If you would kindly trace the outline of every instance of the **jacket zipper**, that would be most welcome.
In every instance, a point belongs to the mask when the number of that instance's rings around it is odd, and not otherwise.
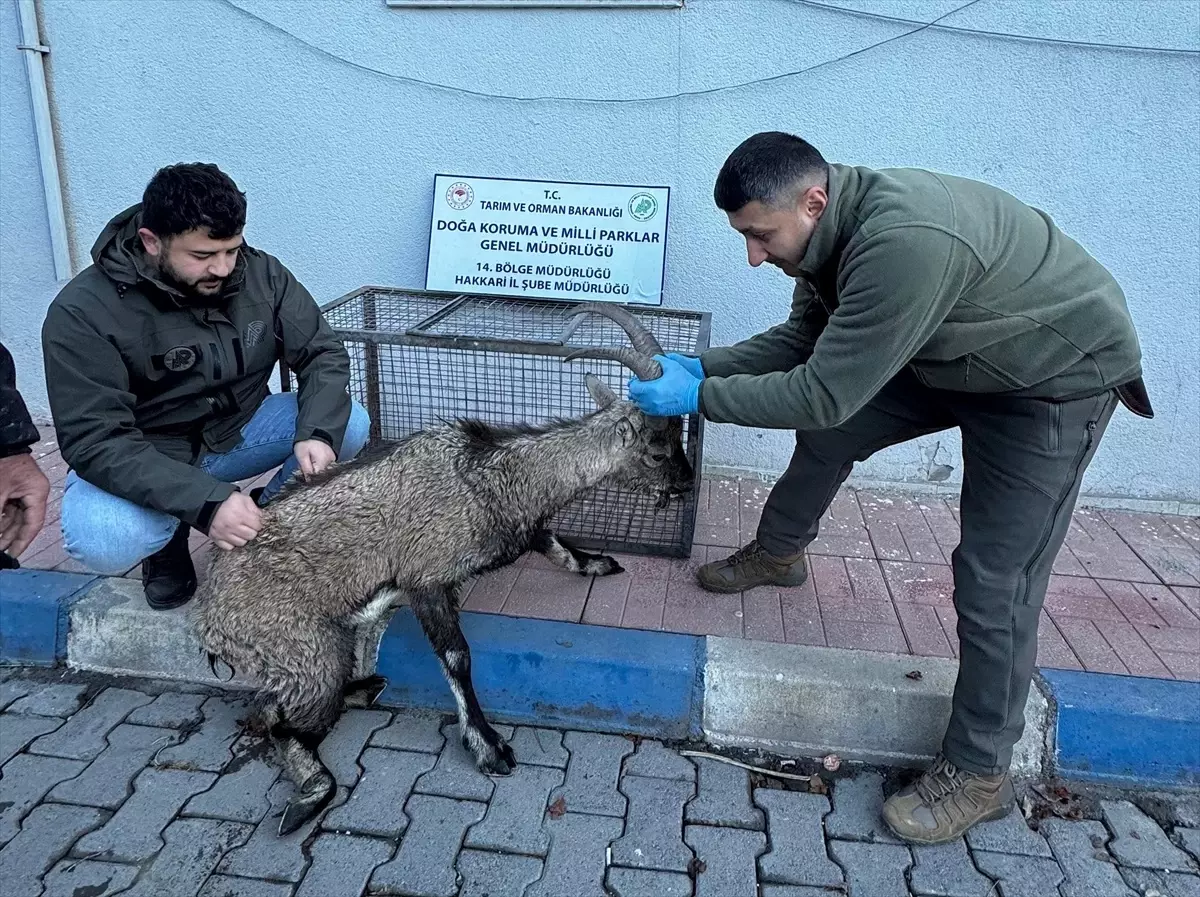
[[[218,342],[210,342],[210,348],[213,354],[213,372],[214,380],[219,381],[223,378],[222,358]]]

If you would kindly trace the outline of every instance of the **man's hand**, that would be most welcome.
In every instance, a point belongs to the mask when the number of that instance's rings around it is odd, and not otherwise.
[[[663,370],[662,377],[648,381],[643,381],[635,377],[629,381],[629,396],[645,413],[655,416],[670,417],[690,414],[698,412],[700,380],[681,364],[664,355],[655,355]]]
[[[50,483],[30,454],[23,453],[0,458],[0,549],[16,558],[30,545],[44,524]]]
[[[235,492],[222,502],[215,513],[207,534],[218,547],[227,550],[242,546],[256,537],[262,525],[262,514],[255,502],[245,494]]]
[[[702,363],[699,357],[692,356],[675,353],[666,353],[665,357],[680,364],[693,376],[702,381],[706,376]]]
[[[336,460],[336,456],[332,448],[323,441],[316,439],[310,439],[295,443],[294,453],[298,460],[301,473],[306,478],[323,470]]]

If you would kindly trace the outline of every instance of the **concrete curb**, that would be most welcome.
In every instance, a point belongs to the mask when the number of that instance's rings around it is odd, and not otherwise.
[[[1061,670],[1047,670],[1042,673],[1056,704],[1057,767],[1063,775],[1073,778],[1120,784],[1152,782],[1164,786],[1200,786],[1200,682],[1183,682]]]
[[[81,599],[98,578],[92,575],[17,569],[0,572],[0,662],[45,666],[53,666],[65,658],[69,626],[69,611],[75,601]]]
[[[479,699],[492,719],[675,739],[704,739],[717,745],[755,747],[806,758],[835,753],[844,759],[903,766],[923,765],[937,751],[949,712],[957,661],[623,629],[463,612]],[[1047,670],[1038,675],[1026,706],[1026,731],[1014,754],[1013,772],[1026,777],[1057,775],[1077,779],[1159,787],[1200,785],[1200,683]],[[0,663],[54,665],[112,674],[168,679],[236,689],[251,684],[238,677],[227,683],[213,676],[188,623],[187,608],[159,613],[146,607],[139,583],[130,580],[8,570],[0,576]],[[453,710],[453,701],[434,657],[410,609],[402,606],[386,626],[359,635],[359,670],[376,669],[391,682],[382,700],[387,705]]]

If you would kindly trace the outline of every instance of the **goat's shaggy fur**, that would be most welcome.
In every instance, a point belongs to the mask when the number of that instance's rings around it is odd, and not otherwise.
[[[334,795],[334,780],[317,755],[317,748],[345,706],[368,706],[387,684],[378,676],[352,681],[354,627],[389,612],[396,597],[404,593],[439,659],[456,700],[463,743],[484,772],[507,775],[516,764],[512,750],[484,718],[471,682],[469,649],[458,623],[457,600],[460,587],[473,576],[511,564],[528,550],[538,550],[562,568],[585,575],[608,575],[622,570],[613,558],[583,553],[548,531],[546,521],[583,491],[607,481],[669,497],[690,489],[693,473],[682,448],[680,419],[650,418],[589,374],[587,388],[600,409],[585,418],[538,427],[497,428],[470,421],[420,432],[399,443],[285,488],[263,511],[264,525],[256,538],[238,550],[216,552],[191,618],[208,654],[262,683],[265,721],[285,769],[299,790],[280,820],[280,834],[293,831],[320,811]],[[580,308],[616,319],[640,351],[619,356],[641,376],[656,377],[661,370],[648,353],[662,350],[631,316],[616,307],[588,305]]]

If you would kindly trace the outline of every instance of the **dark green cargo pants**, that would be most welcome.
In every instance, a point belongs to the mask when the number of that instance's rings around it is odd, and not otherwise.
[[[1064,402],[931,390],[906,371],[889,383],[863,410],[837,429],[798,432],[794,458],[766,502],[758,533],[759,543],[772,555],[794,554],[816,538],[821,517],[855,464],[887,446],[957,426],[962,434],[961,540],[952,557],[960,662],[943,752],[953,764],[978,774],[997,774],[1009,768],[1013,747],[1024,729],[1024,711],[1036,658],[1038,622],[1053,563],[1067,533],[1083,475],[1094,454],[1117,401],[1115,392]]]

